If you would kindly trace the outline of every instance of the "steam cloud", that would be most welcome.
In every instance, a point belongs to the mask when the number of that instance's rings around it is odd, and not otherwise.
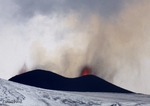
[[[0,8],[1,19],[0,20],[0,60],[1,64],[0,71],[0,77],[7,79],[19,73],[19,72],[23,66],[29,71],[38,68],[49,70],[67,77],[75,77],[79,76],[83,67],[87,66],[92,69],[92,74],[96,75],[122,87],[137,92],[150,94],[149,78],[150,74],[150,36],[149,38],[150,30],[150,12],[149,14],[150,6],[150,0],[130,0],[130,2],[119,0],[113,0],[113,2],[107,2],[104,0],[99,1],[95,0],[93,4],[90,0],[76,1],[76,3],[64,0],[61,2],[56,0],[56,1],[39,0],[38,3],[34,1],[26,1],[14,0],[14,2],[10,0],[4,1],[0,0],[1,3]],[[91,4],[94,6],[90,9]]]

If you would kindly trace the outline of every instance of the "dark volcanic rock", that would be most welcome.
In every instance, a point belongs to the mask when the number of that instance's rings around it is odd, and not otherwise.
[[[112,84],[100,78],[93,75],[89,75],[76,78],[67,78],[51,72],[38,69],[36,70],[32,70],[34,71],[27,72],[23,74],[15,76],[8,80],[12,81],[28,85],[42,88],[47,89],[57,90],[68,91],[74,91],[91,92],[107,92],[124,93],[133,93],[129,91]]]

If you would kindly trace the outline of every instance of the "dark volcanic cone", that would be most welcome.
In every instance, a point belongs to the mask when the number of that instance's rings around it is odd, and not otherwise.
[[[8,80],[12,81],[28,85],[42,88],[47,89],[55,90],[70,91],[74,91],[91,92],[107,92],[124,93],[133,93],[129,91],[121,88],[110,83],[100,78],[93,75],[88,75],[76,78],[67,78],[51,72],[38,69],[39,70],[35,70],[28,72],[24,73],[20,75],[15,76]]]

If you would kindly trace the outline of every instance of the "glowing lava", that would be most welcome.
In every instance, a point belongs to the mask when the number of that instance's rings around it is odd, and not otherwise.
[[[91,69],[89,67],[85,67],[82,69],[81,76],[83,76],[91,74]]]

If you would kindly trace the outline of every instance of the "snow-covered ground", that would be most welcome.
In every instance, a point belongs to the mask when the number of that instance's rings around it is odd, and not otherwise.
[[[81,92],[71,92],[61,91],[49,90],[33,87],[5,80],[1,79],[0,80],[0,106],[150,106],[150,95],[136,94],[131,94],[111,93],[99,93]]]

